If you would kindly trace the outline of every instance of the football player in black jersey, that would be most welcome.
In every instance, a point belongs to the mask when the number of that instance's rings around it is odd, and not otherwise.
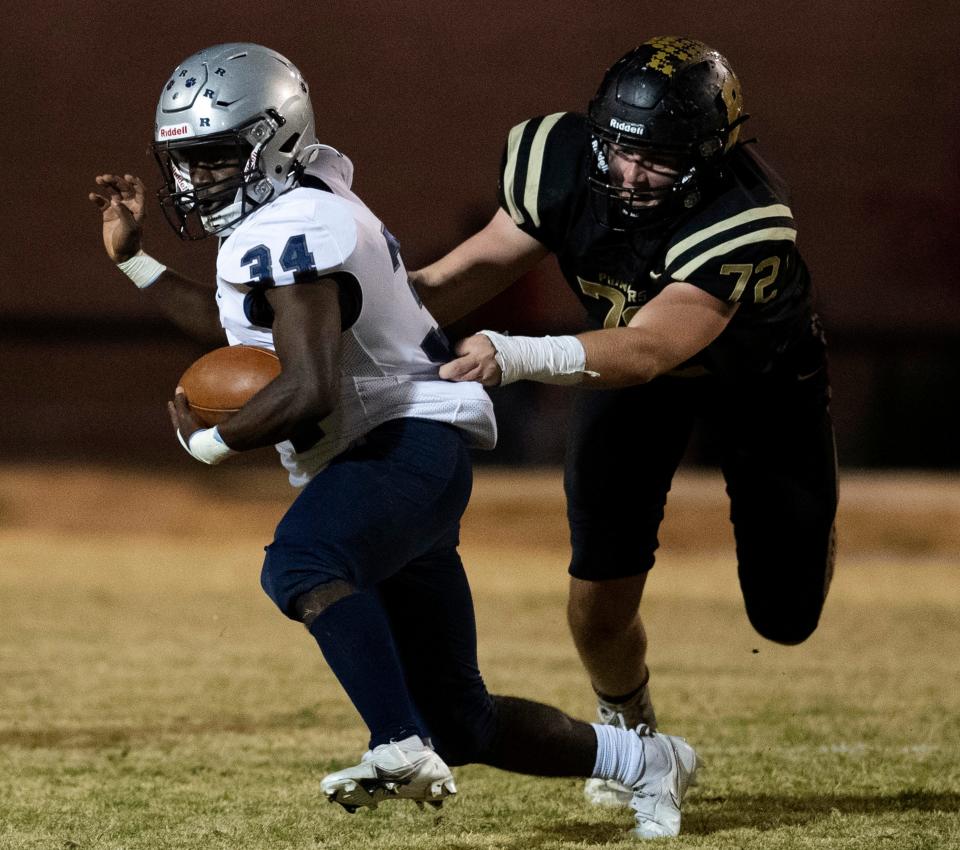
[[[502,165],[499,209],[485,229],[412,277],[433,315],[448,324],[504,289],[549,253],[555,254],[565,278],[586,309],[588,330],[574,337],[511,337],[485,331],[461,341],[441,376],[493,385],[524,379],[581,385],[568,445],[565,480],[572,545],[569,621],[576,645],[599,699],[601,719],[621,725],[657,724],[648,690],[647,641],[639,611],[646,573],[652,566],[668,490],[696,419],[704,418],[718,438],[735,534],[740,583],[749,620],[761,635],[780,644],[799,644],[816,629],[833,570],[837,478],[824,338],[811,302],[811,280],[796,246],[796,228],[785,187],[740,132],[745,116],[739,81],[725,57],[693,38],[652,38],[610,67],[585,115],[558,113],[525,121],[510,130]],[[586,792],[596,802],[627,802],[624,790],[593,781]]]

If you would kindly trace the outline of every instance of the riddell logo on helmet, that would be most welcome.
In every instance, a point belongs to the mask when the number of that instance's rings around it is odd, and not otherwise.
[[[609,124],[613,129],[638,135],[643,135],[645,131],[645,125],[622,121],[616,118],[611,118]]]
[[[169,127],[163,127],[159,128],[159,137],[161,140],[175,138],[185,137],[193,135],[193,130],[189,124],[185,123],[180,125]]]

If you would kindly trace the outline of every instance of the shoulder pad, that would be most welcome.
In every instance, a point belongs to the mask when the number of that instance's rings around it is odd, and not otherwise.
[[[513,127],[509,133],[502,161],[499,190],[500,203],[518,226],[549,245],[551,232],[556,228],[573,193],[586,187],[582,178],[583,158],[589,144],[589,136],[584,118],[573,113],[559,112],[550,115],[530,119]]]
[[[735,251],[742,255],[745,248],[749,254],[752,245],[761,253],[767,249],[767,243],[787,241],[794,244],[797,231],[790,208],[783,204],[772,204],[767,206],[753,208],[707,223],[691,232],[686,228],[678,233],[668,244],[664,260],[664,268],[671,280],[686,281],[690,275],[710,260],[724,257],[728,253]]]
[[[221,247],[217,262],[218,275],[227,282],[281,286],[294,283],[307,277],[313,278],[339,271],[355,250],[357,242],[357,226],[349,208],[342,200],[329,193],[308,189],[294,189],[269,204],[245,220]]]
[[[701,221],[702,226],[670,242],[665,257],[665,277],[670,280],[690,282],[722,300],[738,302],[750,285],[759,303],[763,303],[765,286],[773,281],[781,270],[786,271],[787,261],[794,251],[797,231],[790,209],[786,204],[772,204],[745,210],[708,223]]]

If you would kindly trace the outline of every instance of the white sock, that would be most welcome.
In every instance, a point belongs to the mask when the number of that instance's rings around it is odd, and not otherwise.
[[[669,762],[656,736],[642,736],[631,730],[624,730],[610,725],[593,723],[592,726],[597,736],[597,756],[592,776],[596,778],[612,779],[629,788],[635,786],[642,780],[650,780],[663,775],[669,770]]]

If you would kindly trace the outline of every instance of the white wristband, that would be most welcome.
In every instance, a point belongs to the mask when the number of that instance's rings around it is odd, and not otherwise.
[[[184,449],[197,460],[209,465],[215,465],[238,452],[227,446],[220,435],[217,427],[197,430],[190,437],[189,442],[185,441],[178,428],[177,435],[179,440]]]
[[[118,268],[131,279],[138,288],[143,289],[151,285],[168,268],[141,250],[129,259],[117,264]]]
[[[582,344],[575,336],[543,337],[508,336],[482,329],[479,333],[488,337],[496,350],[495,358],[502,371],[501,386],[521,380],[529,380],[554,384],[575,384],[580,382],[585,374],[598,377],[598,373],[587,371],[586,366],[586,355]]]

